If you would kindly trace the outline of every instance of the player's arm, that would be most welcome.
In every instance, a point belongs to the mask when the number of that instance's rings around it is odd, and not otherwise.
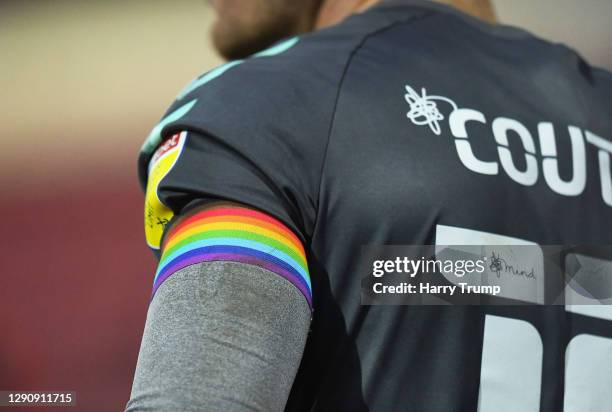
[[[282,410],[299,364],[311,318],[312,290],[304,249],[314,232],[324,162],[336,93],[334,86],[342,74],[343,66],[332,63],[326,78],[331,87],[312,87],[326,70],[319,64],[306,68],[313,45],[295,38],[274,51],[230,66],[200,78],[174,101],[164,117],[151,132],[142,148],[139,160],[139,175],[147,193],[145,223],[148,245],[162,254],[146,326],[129,409],[136,410],[150,407],[159,410]],[[232,200],[234,210],[212,210],[218,206],[193,207],[212,200]]]
[[[149,308],[128,411],[152,410],[261,411],[278,411],[283,409],[300,362],[311,319],[310,296],[304,250],[298,238],[278,220],[262,212],[236,204],[223,203],[199,207],[176,220],[165,234],[160,262],[154,284],[154,294]]]

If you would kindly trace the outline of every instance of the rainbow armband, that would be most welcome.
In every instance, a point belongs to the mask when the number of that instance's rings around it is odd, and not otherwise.
[[[169,229],[164,241],[163,251],[154,281],[153,294],[167,278],[181,269],[201,262],[220,261],[236,262],[255,265],[268,270],[284,278],[300,290],[312,309],[312,290],[307,261],[302,243],[293,232],[278,220],[264,213],[243,207],[222,205],[206,209],[184,217]]]

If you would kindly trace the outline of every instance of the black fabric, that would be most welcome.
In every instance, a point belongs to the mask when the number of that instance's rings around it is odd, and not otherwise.
[[[541,244],[612,244],[612,207],[603,200],[597,147],[586,141],[586,185],[579,194],[568,196],[551,189],[543,174],[537,125],[548,121],[554,126],[561,178],[568,180],[572,177],[572,160],[567,127],[571,125],[609,141],[612,136],[612,76],[606,71],[590,67],[578,54],[561,45],[551,44],[518,29],[487,25],[442,6],[418,2],[391,1],[355,16],[334,27],[301,37],[295,46],[276,56],[250,58],[172,104],[169,113],[193,98],[198,101],[186,116],[164,127],[163,137],[182,130],[191,131],[179,162],[160,184],[161,199],[178,214],[185,205],[203,196],[239,201],[271,213],[295,230],[306,243],[313,288],[314,311],[312,328],[287,411],[476,411],[478,402],[485,314],[525,320],[538,330],[544,346],[540,411],[560,411],[563,404],[563,354],[568,341],[579,332],[612,338],[611,322],[594,322],[560,308],[511,308],[364,306],[360,305],[359,252],[363,245],[404,244],[435,244],[436,225],[453,226],[523,239]],[[417,124],[407,117],[406,84],[418,94],[445,96],[459,107],[479,111],[487,121],[466,123],[472,150],[478,159],[499,165],[495,175],[474,172],[461,163],[448,120],[451,104],[437,99],[439,135],[432,124]],[[533,184],[520,184],[503,169],[491,125],[496,118],[515,119],[529,131],[535,143],[538,177]],[[517,169],[524,171],[528,166],[519,136],[509,133],[509,149]],[[148,155],[141,155],[141,169],[147,164]]]

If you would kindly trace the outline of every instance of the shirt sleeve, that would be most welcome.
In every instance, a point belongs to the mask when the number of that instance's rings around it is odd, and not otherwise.
[[[140,154],[139,169],[142,184],[147,187],[149,201],[145,213],[145,224],[151,233],[147,233],[147,241],[154,250],[159,248],[164,226],[194,201],[207,198],[228,200],[254,207],[280,220],[304,242],[310,237],[315,220],[320,179],[333,110],[337,79],[325,64],[306,64],[309,46],[296,39],[290,40],[245,61],[231,62],[195,80],[180,94],[160,123],[153,129]]]

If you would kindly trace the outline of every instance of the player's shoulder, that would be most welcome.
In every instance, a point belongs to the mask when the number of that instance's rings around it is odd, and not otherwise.
[[[328,95],[335,95],[334,87],[339,83],[352,55],[365,39],[379,31],[394,24],[398,20],[396,15],[372,12],[365,12],[348,18],[338,24],[328,28],[286,39],[246,59],[231,61],[196,78],[179,93],[175,106],[182,101],[197,99],[202,101],[213,100],[221,102],[240,96],[243,104],[248,104],[246,96],[250,97],[253,105],[258,105],[257,99],[258,95],[264,95],[269,99],[279,98],[299,92],[302,97],[324,98]]]
[[[235,115],[237,111],[247,114],[244,110],[253,110],[257,112],[257,117],[240,116],[242,121],[246,121],[266,118],[266,114],[281,110],[294,109],[315,103],[318,107],[325,105],[339,79],[346,53],[342,48],[320,40],[316,36],[302,35],[284,40],[263,51],[245,59],[231,61],[206,73],[190,82],[178,95],[170,110],[175,110],[180,106],[188,102],[210,114],[223,115]]]
[[[280,131],[294,140],[308,139],[312,143],[317,140],[323,145],[333,114],[336,99],[343,75],[354,52],[369,35],[392,24],[394,20],[387,15],[373,13],[365,14],[350,17],[343,22],[327,29],[286,39],[246,59],[231,61],[196,78],[180,91],[168,109],[162,120],[153,131],[143,147],[144,154],[152,153],[164,138],[184,130],[198,131],[227,138],[234,136],[248,136],[255,132],[266,134]]]

